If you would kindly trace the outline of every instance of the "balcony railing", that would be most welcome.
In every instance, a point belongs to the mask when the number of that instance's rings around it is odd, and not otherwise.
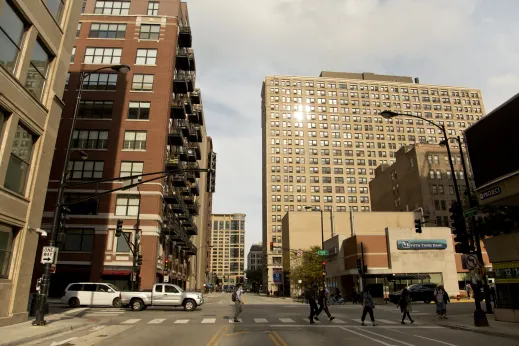
[[[191,214],[192,215],[198,215],[199,213],[199,206],[197,202],[192,203],[194,204],[188,204],[187,206],[188,210]]]
[[[178,187],[186,187],[187,185],[187,180],[186,173],[180,173],[170,176],[170,182],[173,186]]]
[[[168,144],[172,146],[182,146],[185,144],[185,140],[184,135],[181,129],[173,125],[169,127],[168,142]]]
[[[191,99],[191,102],[195,105],[199,105],[201,102],[201,94],[200,89],[196,89],[189,95]]]
[[[199,187],[200,186],[196,183],[193,184],[192,183],[190,187],[193,194],[193,195],[198,196],[199,196],[200,192]]]
[[[184,104],[184,97],[180,95],[176,95],[174,94],[172,99],[171,106],[170,117],[174,119],[186,119],[186,112]]]
[[[192,50],[192,49],[187,48],[177,47],[176,54],[176,63],[175,67],[178,69],[188,71],[194,71],[195,69],[195,63],[194,54]]]
[[[188,146],[188,151],[191,150],[193,150],[195,154],[196,158],[196,160],[200,160],[201,158],[201,152],[200,145],[196,142],[190,142]],[[192,160],[190,160],[188,161],[192,162]],[[188,154],[189,156],[189,153]]]
[[[196,162],[191,162],[187,164],[187,168],[189,169],[196,170],[200,169],[198,162],[194,161]],[[196,178],[200,178],[200,171],[196,171],[194,172],[193,172]]]
[[[181,25],[179,26],[179,30],[178,43],[179,47],[183,47],[188,48],[192,47],[192,37],[191,30],[189,25]]]
[[[168,151],[166,155],[166,169],[169,171],[174,170],[183,169],[187,168],[187,163],[184,161],[187,161],[187,155],[185,147],[173,146]]]
[[[174,79],[174,92],[177,94],[186,94],[193,91],[195,83],[196,75],[194,72],[190,71],[175,70]]]

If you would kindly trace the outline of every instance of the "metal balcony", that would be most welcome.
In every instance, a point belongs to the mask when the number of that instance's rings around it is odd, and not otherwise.
[[[203,108],[201,107],[196,111],[198,112],[199,124],[202,126],[204,126],[204,117]]]
[[[196,181],[196,177],[194,172],[186,172],[186,177],[189,183],[195,183]]]
[[[195,148],[188,147],[187,152],[187,156],[188,162],[195,162],[197,161],[197,157],[196,152],[194,149]]]
[[[193,106],[190,98],[189,97],[185,97],[184,100],[184,106],[186,111],[186,115],[189,114],[193,113]]]
[[[184,169],[187,165],[185,161],[187,161],[187,155],[186,150],[182,147],[177,146],[173,146],[169,152],[167,153],[166,162],[166,170],[170,171],[175,170]]]
[[[187,208],[187,205],[184,204],[186,209],[185,209],[183,213],[181,213],[177,214],[177,218],[180,220],[186,220],[190,218],[191,217],[189,212]]]
[[[193,195],[198,196],[200,195],[199,185],[196,183],[194,184],[192,184],[191,187],[190,187],[193,194]]]
[[[180,128],[175,127],[171,126],[169,131],[168,138],[168,143],[173,146],[183,146],[185,143],[185,139],[183,133]]]
[[[187,207],[182,198],[181,199],[179,195],[178,198],[173,202],[171,204],[172,211],[176,214],[177,214],[178,219],[182,219],[180,216],[187,213],[188,211]]]
[[[198,215],[199,213],[199,206],[196,202],[192,204],[188,204],[187,207],[191,215]]]
[[[193,222],[192,222],[189,224],[184,225],[184,227],[186,231],[187,234],[191,236],[196,235],[198,235],[198,229],[195,223]]]
[[[181,189],[181,193],[183,198],[186,197],[194,197],[194,196],[191,190],[191,184],[185,188]]]
[[[196,142],[201,143],[203,138],[202,137],[202,132],[200,126],[196,125],[194,125],[193,127],[192,125],[192,130],[188,137],[187,136],[188,141],[192,142]]]
[[[188,206],[188,210],[189,210],[189,206],[195,204],[195,198],[192,194],[188,196],[182,196],[185,204]]]
[[[178,42],[178,46],[184,48],[191,48],[192,46],[192,37],[191,30],[189,25],[180,25],[179,28]]]
[[[171,103],[170,118],[175,119],[185,119],[186,117],[186,111],[184,105],[184,98],[178,95],[174,95],[174,96]]]
[[[189,95],[193,104],[198,105],[201,103],[201,94],[200,89],[196,89],[191,93]]]
[[[175,120],[175,127],[180,130],[185,138],[189,138],[189,137],[193,131],[192,128],[191,124],[186,120]]]
[[[194,90],[195,80],[195,73],[189,71],[175,70],[174,79],[174,83],[173,87],[175,94],[186,94]]]
[[[192,50],[193,49],[183,48],[177,47],[176,54],[176,61],[175,68],[182,70],[189,71],[195,71],[196,68],[195,63],[194,54]]]
[[[187,185],[187,180],[186,173],[179,173],[170,177],[170,182],[173,186],[178,187],[186,187]]]
[[[198,162],[191,162],[187,164],[186,168],[192,170],[196,170],[200,169]],[[196,178],[200,178],[200,171],[195,171],[193,172]]]
[[[196,246],[192,245],[189,249],[185,250],[186,255],[195,255],[197,254],[197,250]]]
[[[201,158],[201,152],[200,145],[196,142],[191,142],[193,143],[189,143],[188,147],[188,151],[190,150],[194,150],[196,156],[196,160],[200,160]],[[193,161],[191,160],[187,160],[191,162]]]
[[[168,204],[173,204],[178,203],[179,200],[181,200],[181,196],[178,195],[175,189],[172,188],[166,185],[166,188],[164,189],[163,196],[164,201]]]

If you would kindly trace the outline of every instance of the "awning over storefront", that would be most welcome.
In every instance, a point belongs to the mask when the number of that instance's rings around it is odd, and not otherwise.
[[[102,271],[102,275],[106,275],[121,276],[129,275],[131,274],[131,270],[121,269],[123,270],[117,269],[106,269]]]

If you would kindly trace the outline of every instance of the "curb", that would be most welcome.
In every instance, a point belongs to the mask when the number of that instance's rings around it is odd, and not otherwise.
[[[506,333],[497,332],[486,329],[474,329],[476,328],[460,325],[445,324],[439,323],[435,323],[438,325],[447,328],[457,330],[461,330],[468,331],[481,334],[501,337],[510,339],[519,340],[519,335],[515,335]],[[479,327],[482,328],[493,328],[491,327]]]
[[[71,326],[64,330],[59,331],[57,334],[55,330],[54,331],[50,331],[40,334],[36,336],[30,336],[23,338],[7,343],[0,343],[0,346],[17,346],[34,339],[42,339],[53,335],[57,335],[71,331],[75,330],[76,331],[81,331],[102,324],[111,322],[109,320],[101,320],[97,322],[89,325],[82,324],[75,326]],[[30,326],[33,327],[35,326]]]

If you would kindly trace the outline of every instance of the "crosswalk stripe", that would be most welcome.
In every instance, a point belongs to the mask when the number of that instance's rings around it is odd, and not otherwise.
[[[332,322],[334,323],[341,324],[345,324],[348,323],[340,319],[335,318]]]
[[[290,318],[279,318],[280,321],[284,323],[295,323],[295,321]]]
[[[142,319],[131,319],[127,320],[121,323],[124,324],[133,324],[141,320]]]
[[[230,318],[229,321],[230,325],[231,324],[235,323],[233,318]],[[241,318],[238,318],[239,323],[240,322],[243,322]]]
[[[185,324],[189,322],[189,319],[180,319],[178,320],[177,320],[173,323],[178,324]]]
[[[255,323],[268,323],[268,320],[264,318],[254,318]]]
[[[362,323],[361,319],[350,319],[353,321],[360,323]],[[370,322],[368,321],[367,321],[368,323]]]
[[[389,320],[383,319],[379,319],[376,321],[382,322],[388,324],[398,324],[397,322]]]
[[[148,324],[159,324],[163,322],[164,321],[166,320],[164,319],[154,319],[150,321],[149,320]]]
[[[214,323],[216,322],[216,318],[207,318],[203,319],[201,323],[203,324],[207,324]]]

